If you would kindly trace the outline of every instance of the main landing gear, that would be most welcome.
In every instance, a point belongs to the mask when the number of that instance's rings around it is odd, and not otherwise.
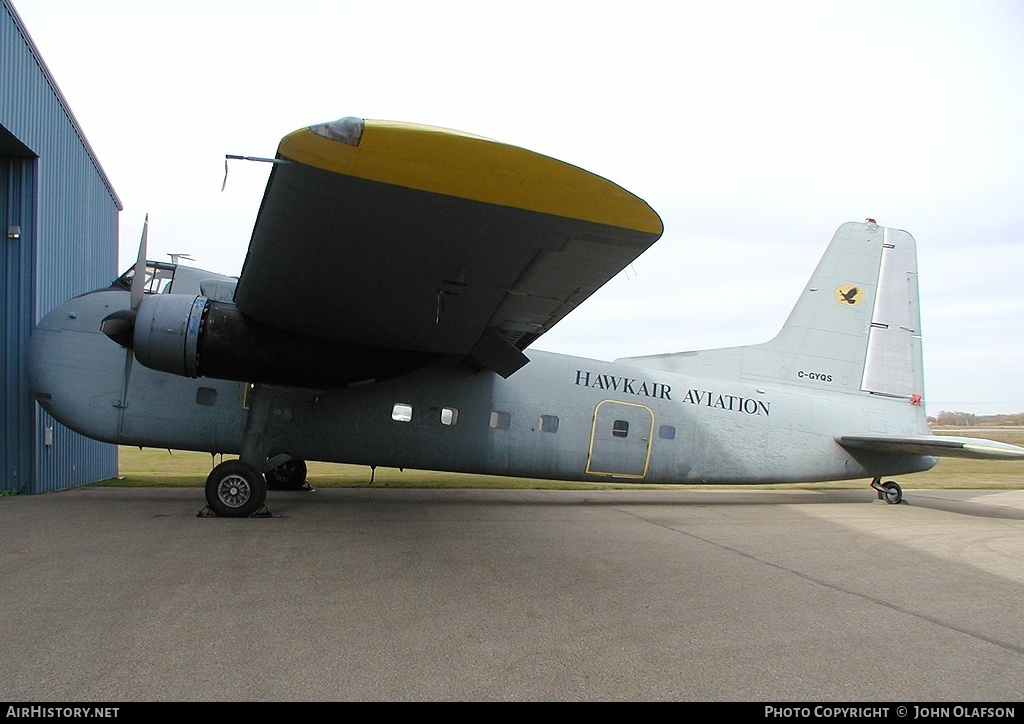
[[[205,492],[209,510],[216,515],[222,517],[250,517],[263,509],[267,491],[267,482],[263,475],[253,467],[238,460],[230,460],[217,465],[208,476],[205,487]]]
[[[895,481],[887,481],[882,483],[880,477],[875,477],[871,483],[871,487],[877,491],[878,495],[878,499],[883,500],[889,504],[897,504],[901,503],[903,499],[903,495],[901,487]]]
[[[274,387],[256,384],[247,388],[248,411],[237,460],[223,462],[213,468],[207,479],[205,490],[208,505],[201,514],[238,518],[254,516],[271,516],[264,506],[268,490],[299,490],[306,485],[307,468],[304,461],[293,457],[285,449],[284,441],[297,434],[296,417],[300,410],[304,410],[315,401],[304,393],[290,392]]]
[[[306,483],[307,466],[303,460],[290,459],[262,474],[254,467],[239,460],[224,461],[213,469],[207,478],[205,491],[209,512],[220,517],[246,517],[270,515],[264,505],[268,490],[300,490]]]
[[[307,466],[303,460],[295,459],[291,459],[266,472],[264,476],[270,490],[299,490],[306,484]]]

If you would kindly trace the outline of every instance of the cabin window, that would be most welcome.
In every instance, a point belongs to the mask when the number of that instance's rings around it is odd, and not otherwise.
[[[454,408],[445,407],[441,409],[440,416],[440,420],[443,425],[455,425],[458,418],[458,410]]]
[[[511,415],[509,412],[499,411],[492,411],[489,424],[490,428],[495,429],[506,430],[510,428]]]
[[[413,410],[412,405],[404,403],[395,403],[392,412],[392,419],[401,422],[411,422],[413,414]]]
[[[170,264],[163,262],[148,262],[145,271],[143,288],[145,293],[150,294],[169,293],[172,285],[175,271],[177,267],[176,264]],[[132,266],[114,282],[125,289],[130,290],[133,282],[135,267]]]
[[[629,423],[625,420],[614,420],[612,428],[612,433],[614,437],[624,438],[628,436]]]
[[[557,432],[559,424],[559,419],[557,416],[549,415],[540,415],[539,428],[542,432],[547,432],[552,433]]]
[[[666,439],[670,440],[675,438],[676,433],[676,429],[674,426],[666,425],[661,425],[659,429],[659,438]]]
[[[216,404],[217,390],[213,388],[205,387],[200,387],[197,389],[196,400],[197,404],[205,406],[213,406]]]

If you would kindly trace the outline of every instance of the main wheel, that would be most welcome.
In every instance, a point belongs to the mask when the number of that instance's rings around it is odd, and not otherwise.
[[[265,473],[264,476],[270,489],[279,490],[298,490],[306,483],[307,467],[303,460],[292,459]]]
[[[898,504],[902,502],[903,495],[901,487],[895,481],[889,481],[882,483],[882,487],[884,490],[884,498],[887,504]]]
[[[267,491],[267,484],[262,474],[249,465],[237,460],[231,460],[217,465],[207,478],[205,489],[208,506],[217,515],[223,517],[248,517],[257,511],[264,505]]]

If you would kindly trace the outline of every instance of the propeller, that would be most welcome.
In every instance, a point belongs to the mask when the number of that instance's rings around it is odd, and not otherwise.
[[[131,350],[133,344],[134,330],[137,313],[144,297],[148,231],[148,212],[145,217],[143,230],[141,238],[130,291],[130,307],[113,312],[101,321],[100,330],[119,345]]]
[[[126,349],[123,381],[120,401],[115,405],[123,412],[127,407],[134,358],[133,349],[135,322],[145,294],[145,276],[147,260],[148,212],[145,219],[136,262],[131,283],[129,308],[117,310],[103,319],[100,324],[100,330],[116,343]],[[123,414],[119,417],[118,436],[120,438]]]

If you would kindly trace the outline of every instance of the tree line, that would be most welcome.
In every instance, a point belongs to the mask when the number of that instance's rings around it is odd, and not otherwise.
[[[1001,426],[1024,426],[1024,412],[1008,414],[980,415],[959,411],[941,411],[935,416],[928,416],[928,422],[940,426],[990,427]]]

